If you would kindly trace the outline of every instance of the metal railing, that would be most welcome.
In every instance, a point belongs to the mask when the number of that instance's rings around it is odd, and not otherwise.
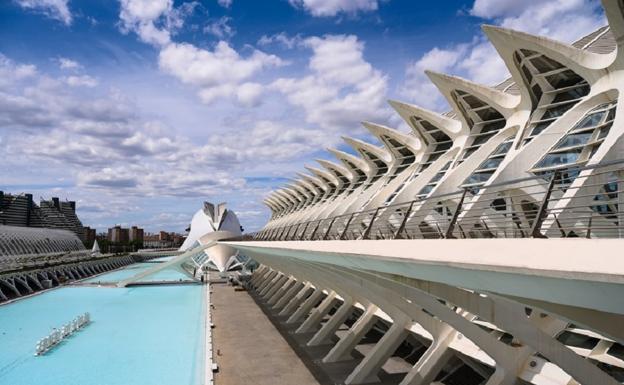
[[[252,234],[254,240],[275,241],[306,240],[406,239],[500,238],[587,237],[624,238],[624,160],[587,167],[578,167],[556,170],[539,175],[481,187],[463,189],[451,193],[431,196],[422,200],[415,200],[337,216],[268,229]]]

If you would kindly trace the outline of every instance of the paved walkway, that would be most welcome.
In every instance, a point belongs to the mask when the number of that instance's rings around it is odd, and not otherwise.
[[[242,385],[246,384],[261,385],[319,385],[315,379],[306,367],[247,292],[243,291],[235,291],[233,287],[225,284],[213,284],[211,297],[213,320],[215,327],[213,331],[213,342],[214,360],[219,366],[219,371],[215,376],[215,385]]]

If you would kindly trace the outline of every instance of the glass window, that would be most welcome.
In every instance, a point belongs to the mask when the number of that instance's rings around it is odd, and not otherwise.
[[[624,345],[614,342],[612,346],[608,349],[608,354],[613,356],[622,360],[624,360]]]
[[[508,140],[506,141],[500,145],[498,147],[492,154],[492,156],[498,155],[505,154],[508,152],[511,147],[514,141]]]
[[[548,119],[558,117],[562,115],[575,105],[576,103],[572,102],[570,103],[565,104],[561,105],[558,105],[549,109],[545,111],[542,117],[542,119]]]
[[[432,185],[427,185],[421,189],[418,194],[419,195],[426,195],[430,193],[433,189],[436,186]]]
[[[586,144],[592,136],[592,132],[585,132],[581,133],[573,134],[568,135],[561,140],[554,148],[557,149],[575,146]]]
[[[598,137],[598,139],[602,139],[606,137],[608,134],[610,130],[612,124],[608,124],[600,129]]]
[[[495,158],[492,158],[488,159],[479,166],[479,169],[487,169],[496,168],[499,166],[503,159],[503,157],[499,157]]]
[[[599,341],[599,339],[567,331],[565,331],[556,338],[562,343],[568,346],[591,350],[596,346]]]
[[[470,175],[464,182],[464,184],[469,185],[467,184],[483,183],[487,182],[493,174],[493,171],[488,171],[486,172],[476,172]]]
[[[545,129],[554,121],[552,119],[551,121],[543,122],[539,123],[535,126],[531,132],[531,136],[535,136],[542,132]]]
[[[575,149],[567,152],[557,153],[552,153],[548,154],[537,164],[536,168],[544,168],[556,166],[560,165],[564,165],[573,163],[577,161],[583,149]]]
[[[591,127],[593,127],[599,124],[606,113],[606,111],[602,111],[600,112],[594,113],[587,116],[583,118],[580,122],[575,125],[574,129],[576,130]]]

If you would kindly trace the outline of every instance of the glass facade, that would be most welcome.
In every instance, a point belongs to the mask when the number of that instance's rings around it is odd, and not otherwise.
[[[607,135],[613,123],[617,101],[601,104],[590,111],[561,138],[535,165],[532,171],[538,173],[571,167],[584,165],[591,157],[599,147]]]

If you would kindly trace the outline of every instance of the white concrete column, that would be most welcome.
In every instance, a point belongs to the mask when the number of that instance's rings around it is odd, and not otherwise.
[[[269,283],[264,286],[260,291],[259,293],[261,297],[264,297],[269,290],[284,276],[281,272],[278,272],[269,282]]]
[[[326,314],[332,309],[336,295],[335,291],[331,291],[326,297],[319,305],[319,306],[313,309],[308,317],[296,331],[296,333],[302,333],[312,331],[321,321]]]
[[[291,286],[284,294],[275,304],[273,307],[275,310],[283,308],[286,304],[290,302],[294,297],[304,286],[300,281],[295,281]]]
[[[266,265],[262,265],[257,269],[256,269],[252,275],[252,277],[249,282],[252,285],[256,285],[270,269]]]
[[[303,317],[308,314],[308,313],[316,304],[322,295],[322,291],[320,288],[316,288],[312,293],[301,305],[291,316],[287,321],[287,323],[294,323],[298,321]]]
[[[272,271],[268,272],[266,276],[260,281],[256,289],[256,292],[261,292],[266,286],[270,284],[275,277],[280,273],[272,269]]]
[[[363,314],[349,330],[328,353],[323,359],[322,362],[327,363],[350,359],[351,357],[350,353],[374,324],[376,320],[375,312],[376,313],[378,309],[375,305],[369,305]]]
[[[452,341],[455,337],[457,332],[449,326],[445,326],[438,337],[434,336],[434,340],[418,361],[402,380],[400,385],[429,385],[435,378],[439,372],[444,366],[453,353],[449,346]]]
[[[381,368],[407,336],[408,331],[407,329],[411,323],[411,320],[395,320],[391,327],[377,343],[374,347],[364,358],[347,378],[345,381],[345,385],[356,384],[361,384],[378,380],[377,374]]]
[[[254,271],[253,275],[250,281],[251,284],[255,287],[270,270],[266,265],[261,265],[258,269]]]
[[[354,301],[349,298],[343,298],[343,303],[334,314],[321,328],[312,338],[307,344],[307,346],[313,346],[320,345],[327,341],[346,320],[353,311],[352,306],[353,308]]]
[[[274,305],[284,294],[296,281],[293,277],[289,277],[285,283],[271,296],[267,302],[268,305]]]
[[[294,298],[288,302],[288,303],[282,310],[278,315],[282,315],[281,316],[293,313],[300,305],[305,300],[307,295],[310,290],[313,290],[312,286],[310,282],[306,282],[302,289],[298,291]]]
[[[282,275],[265,293],[263,298],[267,301],[289,280],[289,276],[285,275]]]

